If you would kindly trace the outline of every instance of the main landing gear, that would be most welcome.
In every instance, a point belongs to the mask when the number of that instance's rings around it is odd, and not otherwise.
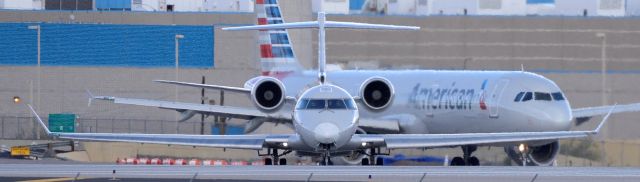
[[[479,166],[479,161],[477,157],[473,156],[470,155],[477,150],[477,146],[473,146],[469,145],[471,146],[461,146],[461,147],[463,151],[463,156],[461,157],[454,157],[451,161],[450,165],[453,166]]]
[[[266,165],[287,165],[287,162],[285,158],[279,158],[281,157],[288,154],[292,152],[291,150],[287,150],[281,154],[278,153],[278,149],[272,148],[273,149],[268,149],[268,153],[266,154],[259,154],[259,156],[270,156],[267,158],[265,158],[264,163]]]
[[[365,154],[369,157],[367,158],[363,158],[361,163],[363,166],[370,165],[384,165],[384,161],[383,158],[376,156],[383,155],[389,155],[389,153],[383,153],[379,152],[382,150],[379,148],[370,148],[369,151],[371,151],[367,155],[365,151]],[[374,162],[375,160],[375,164]]]

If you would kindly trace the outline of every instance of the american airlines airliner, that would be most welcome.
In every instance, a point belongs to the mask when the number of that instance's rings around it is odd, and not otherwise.
[[[451,159],[451,166],[476,166],[481,163],[472,153],[480,146],[494,146],[503,147],[510,158],[519,163],[544,166],[551,165],[559,151],[559,139],[588,137],[597,134],[612,113],[640,111],[640,104],[573,109],[560,88],[553,81],[534,73],[523,71],[460,71],[428,70],[340,70],[326,71],[325,48],[325,29],[335,28],[403,31],[416,30],[420,27],[327,21],[323,12],[318,13],[317,21],[284,23],[277,0],[256,0],[257,25],[251,26],[222,28],[229,31],[257,30],[262,75],[249,80],[241,87],[224,86],[161,80],[155,82],[184,86],[227,91],[246,95],[253,103],[254,107],[223,106],[105,96],[91,96],[91,99],[107,100],[115,103],[155,107],[174,110],[183,113],[182,122],[197,113],[247,120],[245,133],[250,133],[265,122],[283,123],[294,129],[294,134],[243,135],[120,134],[102,133],[51,133],[38,117],[40,123],[51,136],[61,139],[96,141],[111,141],[168,144],[256,150],[267,149],[265,163],[269,165],[286,165],[286,160],[282,156],[293,152],[299,156],[321,156],[320,164],[330,165],[336,162],[367,165],[382,165],[383,161],[376,156],[389,154],[390,149],[460,147],[464,155]],[[318,29],[318,70],[305,70],[297,61],[287,29]],[[596,129],[591,131],[569,131],[574,120],[589,118],[601,115],[606,115]]]

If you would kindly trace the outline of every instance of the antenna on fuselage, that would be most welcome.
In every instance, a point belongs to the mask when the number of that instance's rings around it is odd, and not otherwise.
[[[236,31],[241,30],[266,30],[289,29],[299,29],[318,28],[318,80],[323,85],[326,81],[326,59],[325,32],[326,28],[337,28],[360,29],[396,30],[419,30],[421,27],[411,26],[402,26],[378,24],[359,23],[349,22],[326,21],[326,14],[323,12],[319,12],[317,16],[317,21],[297,22],[277,24],[261,25],[248,26],[232,27],[222,28],[222,30]]]

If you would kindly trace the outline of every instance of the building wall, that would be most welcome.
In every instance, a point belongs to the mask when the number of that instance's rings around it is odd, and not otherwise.
[[[214,55],[214,32],[212,26],[196,26],[146,25],[115,25],[93,24],[59,24],[45,23],[41,25],[41,64],[48,66],[107,66],[130,67],[174,67],[175,63],[174,36],[181,33],[186,38],[180,39],[180,66],[196,68],[214,68]],[[36,65],[37,38],[35,30],[29,30],[25,27],[32,24],[26,23],[0,23],[0,34],[13,36],[0,36],[0,56],[0,64],[7,65],[18,65],[31,66]]]

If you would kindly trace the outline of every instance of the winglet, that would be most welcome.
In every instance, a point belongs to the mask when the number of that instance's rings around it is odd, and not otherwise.
[[[594,133],[599,133],[601,129],[607,121],[609,117],[613,112],[616,107],[617,103],[613,105],[607,115],[605,115],[605,116],[601,122],[594,131]]]
[[[27,105],[32,113],[36,118],[39,123],[44,129],[46,131],[47,135],[52,135],[52,133],[45,124],[43,120],[41,118],[33,108],[30,104],[27,104]]]
[[[90,107],[92,102],[95,97],[88,89],[85,89],[86,92],[89,98],[88,101],[88,107]]]

